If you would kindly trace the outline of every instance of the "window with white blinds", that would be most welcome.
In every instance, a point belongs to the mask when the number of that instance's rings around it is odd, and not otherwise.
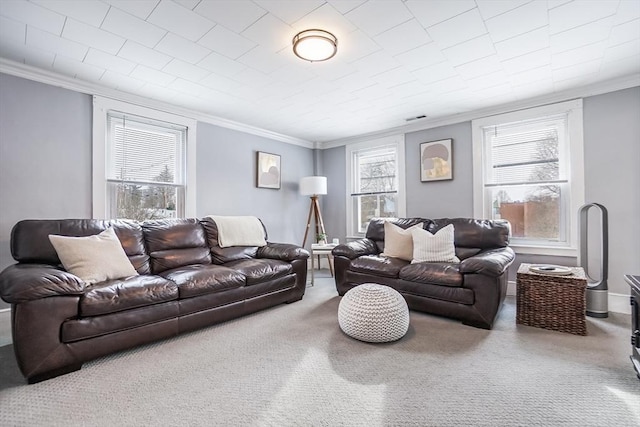
[[[566,130],[567,114],[551,117],[547,117],[519,123],[512,123],[487,126],[483,128],[483,136],[488,149],[486,175],[485,186],[510,186],[537,183],[566,183],[566,167],[561,150],[566,144]]]
[[[348,208],[348,234],[352,236],[359,236],[365,233],[371,219],[377,217],[398,217],[404,215],[404,159],[403,140],[400,144],[397,137],[371,142],[373,143],[348,148],[350,185]]]
[[[113,111],[108,111],[107,116],[107,162],[106,166],[108,199],[107,204],[107,212],[111,218],[124,218],[140,220],[179,217],[184,217],[185,181],[186,127]]]
[[[474,205],[477,216],[494,219],[508,219],[511,225],[512,243],[516,246],[542,246],[550,248],[575,248],[575,222],[573,218],[577,211],[576,202],[583,199],[582,152],[582,104],[578,100],[567,103],[535,108],[473,121],[474,143]]]

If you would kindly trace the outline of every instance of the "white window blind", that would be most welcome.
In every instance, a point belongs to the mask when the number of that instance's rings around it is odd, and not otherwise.
[[[349,198],[347,209],[348,220],[347,227],[348,234],[352,236],[360,236],[364,234],[371,219],[378,217],[396,217],[404,215],[405,208],[404,203],[403,139],[396,137],[381,141],[376,141],[369,145],[355,147],[348,150],[349,160],[350,181]]]
[[[186,134],[187,127],[117,112],[109,111],[107,115],[107,163],[106,168],[108,192],[108,213],[113,218],[148,219],[184,216]]]
[[[108,148],[109,154],[107,168],[107,179],[114,180],[132,181],[145,183],[160,182],[178,184],[183,184],[184,180],[183,168],[184,138],[187,128],[141,118],[133,116],[109,112],[108,117]]]
[[[394,193],[397,191],[397,172],[396,146],[388,146],[371,149],[360,150],[354,153],[354,159],[356,178],[353,182],[355,186],[352,192],[352,196],[373,194]]]
[[[485,186],[513,186],[537,183],[558,184],[567,182],[566,169],[564,159],[567,116],[561,115],[523,122],[489,126],[482,128],[487,151],[486,158],[488,162],[485,168]]]

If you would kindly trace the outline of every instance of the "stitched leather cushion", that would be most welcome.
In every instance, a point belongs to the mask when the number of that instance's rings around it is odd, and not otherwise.
[[[139,274],[146,274],[150,273],[149,257],[146,251],[141,227],[139,223],[129,220],[65,219],[60,220],[20,220],[12,229],[11,238],[11,253],[15,260],[22,263],[43,263],[53,265],[61,264],[59,258],[48,237],[49,235],[74,236],[78,237],[96,235],[108,228],[113,227],[129,259]]]
[[[147,275],[141,275],[119,280],[112,280],[94,284],[80,299],[80,310],[81,316],[93,316],[121,311],[134,308],[156,304],[162,302],[178,299],[178,289],[176,284],[162,277]]]
[[[218,264],[224,264],[231,261],[256,258],[258,249],[258,246],[241,246],[221,248],[218,241],[218,231],[217,224],[210,218],[205,217],[201,221],[202,226],[206,232],[206,236],[210,250],[213,263]],[[265,240],[267,239],[266,230],[265,231]]]
[[[462,286],[463,282],[463,277],[459,270],[459,264],[427,262],[411,264],[401,269],[399,274],[399,278],[409,281],[424,283],[429,283],[455,287]]]
[[[178,285],[179,295],[181,299],[200,295],[213,293],[244,286],[246,281],[245,276],[238,272],[227,267],[215,265],[192,265],[165,271],[160,275],[174,282]]]
[[[226,263],[225,266],[237,271],[245,276],[247,285],[252,285],[283,277],[293,273],[293,268],[291,264],[284,261],[269,259],[248,259],[244,260],[239,260]]]
[[[369,255],[365,256],[362,256],[352,260],[350,268],[351,271],[382,276],[386,277],[397,278],[401,269],[406,266],[409,262],[396,258],[384,257]]]
[[[152,273],[157,274],[166,270],[194,264],[211,264],[211,259],[206,241],[204,229],[197,219],[167,219],[147,221],[142,224],[145,239],[151,258]]]

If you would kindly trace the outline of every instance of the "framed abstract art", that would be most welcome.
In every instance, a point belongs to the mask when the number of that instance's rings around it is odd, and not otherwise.
[[[446,180],[453,180],[453,174],[452,139],[437,140],[439,141],[425,142],[420,144],[420,160],[421,182],[426,182]]]
[[[281,185],[281,157],[280,155],[263,152],[257,152],[257,187],[261,188],[280,189]]]

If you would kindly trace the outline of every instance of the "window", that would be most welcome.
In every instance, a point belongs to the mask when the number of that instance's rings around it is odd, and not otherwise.
[[[473,121],[474,167],[474,208],[476,217],[496,219],[507,219],[511,223],[512,243],[518,252],[552,255],[571,255],[576,249],[577,232],[575,223],[578,207],[583,203],[584,195],[582,133],[582,101],[574,101],[494,116]]]
[[[185,118],[97,97],[94,108],[94,218],[123,218],[139,220],[194,216],[194,161],[194,144],[195,123]]]
[[[107,112],[107,184],[108,188],[107,211],[110,218],[126,218],[138,220],[184,217],[185,187],[185,153],[186,127],[151,120],[112,111]]]
[[[397,136],[347,147],[348,156],[347,169],[347,174],[350,178],[350,187],[348,191],[347,210],[347,234],[354,237],[364,235],[371,219],[377,217],[400,217],[405,216],[404,177],[404,136]]]

